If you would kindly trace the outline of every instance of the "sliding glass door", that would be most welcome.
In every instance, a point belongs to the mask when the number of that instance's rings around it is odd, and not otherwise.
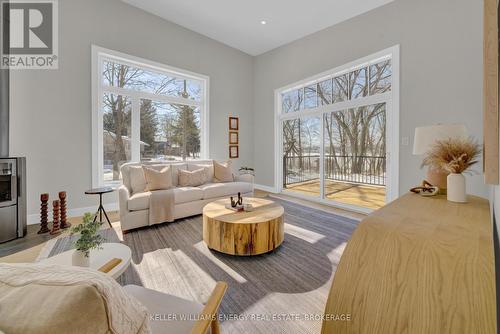
[[[320,193],[320,164],[321,138],[320,134],[321,126],[321,119],[318,117],[306,117],[283,121],[283,148],[284,152],[283,159],[283,184],[284,188],[310,196],[319,197]]]
[[[377,208],[385,205],[386,165],[386,103],[377,104],[328,113],[324,115],[324,197],[341,203],[370,208]]]

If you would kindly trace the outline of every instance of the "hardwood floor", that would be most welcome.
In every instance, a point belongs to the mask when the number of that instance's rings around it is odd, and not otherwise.
[[[374,209],[378,209],[385,205],[385,187],[356,184],[326,180],[325,185],[325,197],[341,203]],[[304,182],[288,185],[287,190],[301,193],[306,195],[319,197],[320,193],[320,184],[319,180],[313,180]]]

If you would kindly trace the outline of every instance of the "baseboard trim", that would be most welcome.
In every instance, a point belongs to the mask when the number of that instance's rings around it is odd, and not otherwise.
[[[69,217],[79,217],[84,215],[84,213],[89,212],[94,213],[97,209],[96,205],[91,207],[76,208],[68,210],[67,215]],[[27,225],[35,225],[40,223],[40,214],[32,214],[27,216]],[[119,202],[113,203],[104,204],[106,211],[119,211]],[[49,206],[48,220],[53,221],[51,209]]]
[[[254,184],[254,188],[260,190],[272,193],[277,193],[276,189],[273,187],[268,186],[259,184]]]

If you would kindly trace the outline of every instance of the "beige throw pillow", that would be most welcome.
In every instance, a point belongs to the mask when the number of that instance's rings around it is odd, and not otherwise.
[[[146,191],[145,190],[147,184],[142,166],[133,166],[129,167],[129,175],[130,185],[132,193],[133,194]]]
[[[190,171],[194,171],[199,169],[201,168],[205,168],[207,176],[206,181],[205,183],[209,183],[213,182],[214,176],[214,170],[213,163],[208,164],[210,165],[204,164],[194,164],[190,163],[188,166],[188,170]]]
[[[214,170],[214,176],[216,180],[214,181],[219,182],[233,182],[233,176],[231,168],[231,161],[227,161],[226,163],[220,163],[214,160],[213,162]]]
[[[170,166],[167,166],[160,170],[159,171],[154,169],[143,166],[144,173],[146,181],[146,191],[163,190],[172,188],[172,174]]]
[[[200,169],[193,171],[179,170],[179,186],[182,187],[189,187],[187,186],[195,187],[203,184],[206,183],[207,177],[207,173],[206,168],[200,168]]]

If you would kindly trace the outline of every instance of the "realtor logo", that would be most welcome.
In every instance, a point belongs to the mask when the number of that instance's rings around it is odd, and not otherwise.
[[[13,0],[1,0],[1,14],[2,22],[1,26],[2,44],[2,50],[0,67],[12,69],[57,69],[58,65],[57,46],[58,41],[57,36],[58,29],[57,24],[57,0],[33,0],[29,1]]]

